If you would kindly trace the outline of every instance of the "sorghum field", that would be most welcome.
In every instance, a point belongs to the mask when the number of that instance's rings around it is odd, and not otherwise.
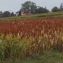
[[[44,52],[42,51],[49,50],[57,50],[61,52],[63,51],[63,17],[47,17],[43,18],[39,18],[27,19],[15,19],[4,21],[0,20],[0,60],[6,60],[13,59],[11,60],[21,59],[25,57],[32,56],[35,54],[39,54]]]

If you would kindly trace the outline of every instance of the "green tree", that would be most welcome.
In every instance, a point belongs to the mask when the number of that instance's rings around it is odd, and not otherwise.
[[[2,16],[2,11],[0,11],[0,19]]]
[[[39,9],[38,7],[39,13],[43,13],[44,12],[43,7],[39,7]]]
[[[12,11],[11,16],[14,16],[14,13]]]
[[[60,8],[61,11],[63,11],[63,3],[61,3]]]
[[[50,12],[49,11],[46,7],[44,8],[43,9],[44,13]]]
[[[52,10],[52,12],[56,12],[59,11],[59,8],[57,7],[53,7]]]
[[[25,10],[29,12],[34,13],[36,8],[37,7],[35,3],[30,1],[26,1],[23,5],[22,3],[22,7],[21,10]]]
[[[45,8],[41,7],[36,7],[38,8],[34,11],[37,13],[46,13],[50,11]]]
[[[3,17],[10,17],[10,12],[8,11],[6,11],[3,13]]]

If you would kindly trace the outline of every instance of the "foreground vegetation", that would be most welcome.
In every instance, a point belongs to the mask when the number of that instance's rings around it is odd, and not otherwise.
[[[18,61],[27,63],[25,61],[27,61],[28,62],[28,60],[29,60],[30,63],[30,60],[31,60],[31,62],[33,62],[33,60],[40,63],[41,61],[44,61],[44,63],[45,63],[45,60],[48,62],[48,63],[50,58],[49,59],[47,57],[49,57],[49,54],[52,55],[52,59],[50,60],[50,63],[52,61],[52,63],[54,62],[52,60],[54,60],[53,58],[55,57],[55,62],[59,62],[62,63],[62,58],[63,58],[63,56],[61,56],[61,54],[63,54],[63,18],[62,17],[52,17],[52,18],[51,17],[47,17],[47,18],[37,18],[37,19],[19,19],[19,20],[16,20],[16,19],[15,20],[11,20],[11,21],[0,21],[0,61],[3,61],[6,62],[7,61],[11,62],[12,59],[12,62],[13,62],[15,61],[18,62]],[[58,53],[60,55],[57,57],[57,60],[55,55],[56,55],[56,53]],[[58,58],[61,59],[60,61],[57,61]],[[44,60],[42,60],[43,57],[44,57]],[[24,59],[24,58],[28,58],[28,59]],[[41,61],[39,61],[40,59],[41,58]],[[34,60],[34,59],[37,59],[37,60]],[[45,55],[47,56],[45,57]],[[45,59],[46,57],[47,59]],[[21,59],[22,61],[20,61]],[[46,51],[46,52],[43,52]],[[57,52],[54,52],[57,51]],[[48,55],[45,54],[48,54]],[[41,56],[42,56],[42,59]],[[54,50],[56,50],[54,51]],[[61,52],[59,53],[59,52]],[[60,53],[62,53],[60,54]],[[60,58],[59,57],[60,56]],[[36,58],[36,57],[38,57]],[[37,59],[37,58],[39,58]],[[43,55],[43,56],[42,56]],[[32,58],[33,58],[33,59]],[[32,59],[32,60],[31,59]],[[39,60],[38,60],[39,59]],[[48,59],[48,60],[47,59]],[[23,61],[24,60],[24,61]]]
[[[55,51],[44,51],[44,53],[40,54],[36,54],[32,56],[26,57],[21,60],[10,60],[4,61],[0,61],[0,63],[63,63],[63,53],[57,51],[57,50]]]
[[[62,52],[63,50],[63,33],[58,31],[55,31],[53,34],[54,36],[46,34],[45,34],[42,36],[38,36],[32,37],[32,36],[28,38],[26,38],[26,37],[21,39],[21,37],[19,36],[13,36],[12,34],[8,35],[6,35],[5,39],[3,34],[2,36],[1,34],[0,39],[0,60],[9,60],[9,59],[13,60],[22,59],[29,56],[33,56],[33,55],[42,53],[47,50],[59,50],[57,51]]]

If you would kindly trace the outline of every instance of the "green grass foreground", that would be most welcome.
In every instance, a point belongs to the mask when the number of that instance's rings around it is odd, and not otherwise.
[[[53,51],[44,51],[44,53],[40,54],[36,54],[32,56],[26,57],[24,59],[20,60],[16,60],[14,61],[15,60],[11,61],[13,60],[3,61],[1,62],[0,60],[0,63],[62,63],[63,63],[63,52]]]

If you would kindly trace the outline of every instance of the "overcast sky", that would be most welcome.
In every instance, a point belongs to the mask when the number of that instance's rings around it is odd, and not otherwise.
[[[55,6],[60,7],[60,5],[63,1],[63,0],[0,0],[0,11],[4,11],[2,12],[7,11],[13,12],[11,11],[15,12],[14,13],[20,10],[21,6],[21,4],[27,1],[31,1],[35,3],[36,3],[37,6],[42,6],[43,7],[47,6],[45,7],[50,10]]]

